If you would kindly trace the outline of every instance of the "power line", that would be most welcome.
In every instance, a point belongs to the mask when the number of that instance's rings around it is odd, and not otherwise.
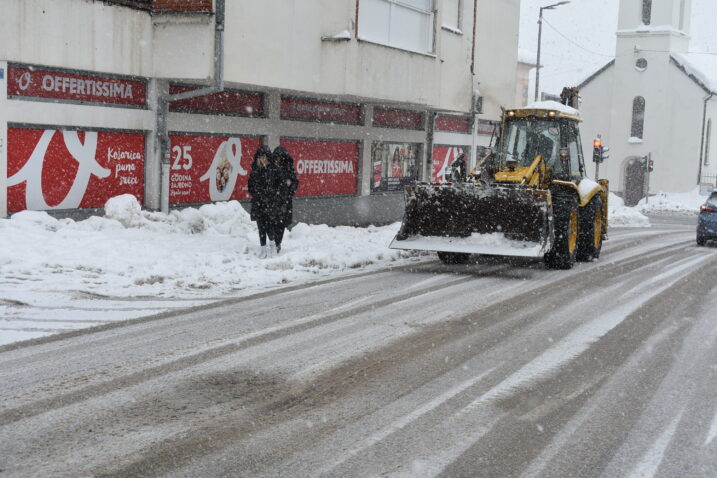
[[[562,33],[543,17],[543,20],[551,29],[573,45],[589,53],[599,56],[609,58],[615,58],[616,56],[612,55],[607,55],[602,53],[596,52],[584,47]],[[717,52],[688,51],[684,53],[693,54],[704,55],[717,56]],[[672,53],[674,51],[664,50],[655,50],[638,48],[638,51],[643,52]],[[627,56],[633,54],[633,51],[624,55],[616,55],[618,57]]]
[[[543,21],[554,31],[566,40],[574,45],[579,48],[587,52],[595,55],[604,57],[609,58],[613,58],[613,55],[607,55],[590,50],[577,43],[562,33],[558,30],[550,23],[543,17]]]

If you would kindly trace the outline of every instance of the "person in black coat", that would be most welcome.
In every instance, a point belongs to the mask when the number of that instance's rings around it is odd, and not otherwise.
[[[265,146],[260,146],[255,153],[248,182],[248,190],[251,197],[251,219],[257,222],[261,249],[260,257],[264,258],[276,252],[275,236],[276,226],[279,216],[278,212],[279,204],[279,172],[275,164],[271,150]],[[268,248],[266,241],[268,235],[269,242]]]
[[[293,198],[298,187],[298,179],[294,167],[294,160],[285,148],[280,146],[275,149],[273,154],[279,174],[278,207],[279,212],[275,232],[275,237],[277,252],[280,250],[285,229],[291,225],[293,218]]]

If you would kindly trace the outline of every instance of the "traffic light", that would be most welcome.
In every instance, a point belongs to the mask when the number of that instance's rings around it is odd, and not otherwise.
[[[651,158],[651,153],[648,153],[648,154],[642,157],[641,160],[642,166],[645,171],[649,172],[653,172],[654,168],[654,162]]]
[[[606,159],[610,157],[608,153],[609,149],[610,148],[603,146],[601,138],[596,138],[593,143],[594,148],[593,155],[593,162],[598,163],[602,163]]]
[[[594,147],[593,156],[593,162],[597,163],[601,163],[603,158],[602,159],[603,149],[602,142],[600,138],[596,138],[593,143]]]

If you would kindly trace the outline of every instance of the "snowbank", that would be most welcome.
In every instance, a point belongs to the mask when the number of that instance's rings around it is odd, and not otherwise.
[[[656,214],[665,213],[676,213],[688,215],[695,215],[699,213],[699,206],[705,202],[706,197],[699,194],[699,186],[692,191],[684,193],[667,193],[661,192],[654,196],[650,196],[649,202],[644,199],[639,202],[636,208],[644,213]]]
[[[612,193],[609,193],[608,202],[608,227],[650,227],[649,219],[634,208],[626,207],[622,198]]]
[[[4,245],[0,250],[0,299],[11,299],[17,290],[56,291],[77,291],[112,296],[194,297],[227,293],[314,278],[324,273],[346,270],[372,264],[389,263],[412,254],[386,248],[399,226],[359,228],[299,224],[286,234],[281,255],[263,260],[258,258],[259,246],[256,226],[239,203],[235,201],[173,211],[168,215],[142,210],[134,197],[127,195],[111,199],[106,205],[106,215],[77,222],[70,219],[56,219],[43,212],[25,211],[0,221],[0,236]]]

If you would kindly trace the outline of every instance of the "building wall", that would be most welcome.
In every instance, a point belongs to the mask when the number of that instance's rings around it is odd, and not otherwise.
[[[515,99],[513,105],[514,107],[525,106],[530,103],[529,98],[530,98],[529,85],[529,78],[530,72],[534,67],[533,65],[522,63],[518,63],[517,67]]]
[[[500,115],[500,108],[505,106],[514,100],[518,58],[518,26],[520,14],[520,0],[478,0],[476,51],[476,68],[479,90],[484,99],[484,114],[480,117],[491,120],[498,120]]]
[[[359,144],[356,194],[297,198],[295,220],[336,224],[383,223],[401,219],[404,197],[400,190],[378,191],[373,188],[375,175],[372,147],[378,142],[419,145],[418,180],[430,180],[434,147],[458,147],[473,159],[480,139],[466,131],[434,130],[433,117],[446,113],[472,123],[472,101],[477,82],[471,72],[473,0],[461,0],[461,29],[441,28],[443,0],[436,0],[435,54],[419,54],[356,39],[356,2],[352,0],[268,0],[264,1],[227,0],[225,86],[233,91],[249,91],[262,94],[264,114],[171,112],[167,119],[171,135],[244,136],[256,138],[273,148],[289,138],[335,141],[352,141]],[[156,210],[160,203],[160,161],[156,113],[159,95],[167,95],[171,84],[180,83],[199,86],[212,76],[213,16],[202,14],[149,15],[147,11],[90,0],[5,0],[13,28],[0,31],[0,59],[15,64],[16,69],[28,65],[58,68],[58,74],[111,78],[110,73],[147,83],[147,104],[132,107],[73,100],[67,94],[45,99],[20,95],[6,97],[7,63],[1,62],[0,95],[0,218],[8,214],[7,129],[33,128],[40,131],[87,131],[112,134],[127,131],[144,136],[144,205]],[[517,53],[507,55],[487,46],[480,51],[483,73],[482,91],[486,96],[488,111],[484,118],[497,117],[498,106],[512,103],[515,92],[515,64]],[[282,99],[288,96],[358,105],[362,119],[356,124],[285,119],[281,112]],[[493,47],[503,34],[508,45],[517,40],[519,4],[517,0],[479,1],[479,17],[489,32],[482,32]],[[385,106],[424,115],[421,127],[381,127],[374,124],[374,109]],[[332,36],[345,30],[352,35],[348,41],[322,41],[321,36]],[[51,165],[56,159],[48,152],[42,164]]]
[[[435,54],[410,53],[404,50],[357,39],[356,4],[355,0],[265,0],[261,2],[239,0],[227,3],[227,39],[228,51],[226,77],[229,81],[288,89],[373,98],[389,102],[403,102],[426,105],[447,110],[469,112],[471,102],[472,78],[470,73],[472,2],[461,1],[463,22],[470,27],[461,34],[441,28],[443,0],[436,0]],[[320,38],[334,36],[345,31],[351,35],[350,40],[328,41]]]
[[[50,1],[46,0],[2,0],[3,21],[0,30],[0,59],[25,63],[142,76],[150,76],[153,72],[152,24],[150,16],[146,12],[85,0]]]

